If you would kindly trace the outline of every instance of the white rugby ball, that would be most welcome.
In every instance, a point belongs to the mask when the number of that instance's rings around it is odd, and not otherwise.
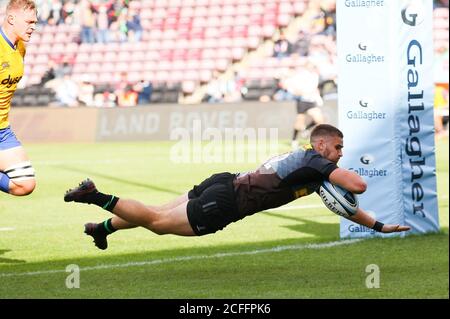
[[[326,207],[334,213],[343,217],[349,217],[355,215],[359,206],[359,204],[357,196],[351,192],[337,185],[335,185],[327,181],[324,181],[319,188],[319,194],[322,200]]]

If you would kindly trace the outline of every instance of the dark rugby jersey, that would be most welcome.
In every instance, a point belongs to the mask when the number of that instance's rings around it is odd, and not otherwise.
[[[323,157],[309,146],[307,146],[302,149],[274,157],[259,167],[256,171],[240,173],[234,181],[234,185],[236,191],[238,210],[241,217],[272,208],[281,206],[298,198],[315,192],[324,180],[328,180],[330,173],[337,168],[336,164]]]

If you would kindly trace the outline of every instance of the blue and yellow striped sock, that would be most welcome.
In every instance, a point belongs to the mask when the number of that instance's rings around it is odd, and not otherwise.
[[[7,175],[2,172],[0,172],[0,191],[7,193],[9,193],[9,185],[10,179]]]

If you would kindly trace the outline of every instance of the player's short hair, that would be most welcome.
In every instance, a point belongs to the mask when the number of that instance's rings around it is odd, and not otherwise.
[[[314,143],[317,139],[321,137],[336,136],[342,138],[343,138],[343,133],[337,128],[331,125],[327,124],[319,124],[313,129],[310,135],[310,143]]]
[[[7,11],[12,10],[18,9],[29,10],[37,10],[35,2],[32,0],[10,0],[6,8]]]

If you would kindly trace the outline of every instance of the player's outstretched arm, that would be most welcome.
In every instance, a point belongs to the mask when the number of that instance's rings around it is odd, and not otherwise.
[[[409,226],[404,226],[397,224],[395,225],[385,224],[382,229],[382,232],[385,233],[399,232],[411,230]]]
[[[396,225],[388,224],[384,224],[375,220],[374,218],[360,208],[359,207],[355,215],[349,217],[348,219],[354,222],[367,227],[383,233],[401,232],[410,230],[409,226]]]
[[[356,173],[342,168],[336,168],[329,176],[329,180],[332,184],[336,184],[351,192],[356,194],[360,194],[366,191],[367,185],[363,178]]]

